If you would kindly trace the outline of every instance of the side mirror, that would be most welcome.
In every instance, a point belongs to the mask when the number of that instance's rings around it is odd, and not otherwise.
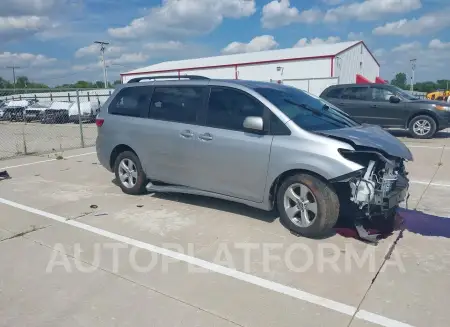
[[[399,98],[396,96],[391,96],[389,99],[390,102],[393,103],[398,103],[400,102],[400,98]]]
[[[251,131],[259,132],[263,131],[264,126],[263,119],[264,118],[260,117],[250,116],[251,117],[246,117],[243,123],[244,130],[245,129]]]

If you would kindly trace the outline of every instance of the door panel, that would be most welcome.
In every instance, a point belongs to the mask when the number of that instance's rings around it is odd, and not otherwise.
[[[403,127],[407,116],[407,112],[405,110],[405,105],[403,102],[397,103],[391,103],[389,100],[394,94],[387,89],[382,87],[376,86],[371,86],[369,94],[370,94],[369,102],[370,110],[370,115],[369,120],[371,124],[375,124],[384,127]]]
[[[198,127],[197,142],[198,143],[193,153],[196,161],[189,171],[198,177],[193,182],[193,186],[200,189],[231,196],[256,202],[262,202],[264,193],[269,161],[271,147],[273,136],[269,135],[260,135],[238,131],[207,127]]]
[[[257,202],[262,202],[264,193],[273,136],[249,132],[244,130],[243,125],[245,118],[250,116],[265,117],[268,109],[257,100],[246,93],[232,88],[218,87],[211,87],[208,108],[205,114],[203,126],[196,128],[197,133],[196,137],[197,143],[194,152],[195,164],[191,169],[197,177],[193,182],[193,186],[200,189]],[[267,119],[264,124],[268,124]]]
[[[356,86],[354,87],[349,87],[343,91],[340,99],[336,99],[335,104],[341,109],[347,113],[356,120],[362,123],[370,123],[370,118],[372,109],[369,105],[368,100],[368,86]]]
[[[197,129],[197,117],[202,110],[205,103],[206,87],[188,86],[181,86],[177,87],[156,87],[153,93],[149,113],[149,119],[146,119],[146,135],[141,141],[146,150],[146,159],[143,163],[149,178],[172,184],[190,186],[195,177],[190,170],[192,166],[193,159],[192,155],[196,146]]]

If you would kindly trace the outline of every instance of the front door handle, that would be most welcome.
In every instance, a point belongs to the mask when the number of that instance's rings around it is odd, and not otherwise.
[[[379,106],[375,105],[370,105],[371,108],[377,108]]]
[[[213,136],[209,133],[207,133],[199,135],[199,139],[203,140],[204,141],[209,141],[213,140]]]
[[[184,138],[192,138],[194,135],[195,134],[191,131],[189,130],[185,130],[181,132],[180,135]]]

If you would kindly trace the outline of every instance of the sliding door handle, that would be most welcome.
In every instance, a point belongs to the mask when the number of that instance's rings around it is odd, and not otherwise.
[[[188,130],[185,130],[181,132],[180,135],[181,137],[186,138],[191,138],[195,135],[194,134],[192,131]]]
[[[199,135],[199,139],[205,141],[209,141],[213,140],[213,136],[209,133],[207,133]]]

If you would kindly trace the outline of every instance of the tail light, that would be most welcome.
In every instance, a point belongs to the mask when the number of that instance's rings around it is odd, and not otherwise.
[[[97,127],[101,127],[103,125],[104,121],[104,119],[100,118],[96,118],[96,125]]]

